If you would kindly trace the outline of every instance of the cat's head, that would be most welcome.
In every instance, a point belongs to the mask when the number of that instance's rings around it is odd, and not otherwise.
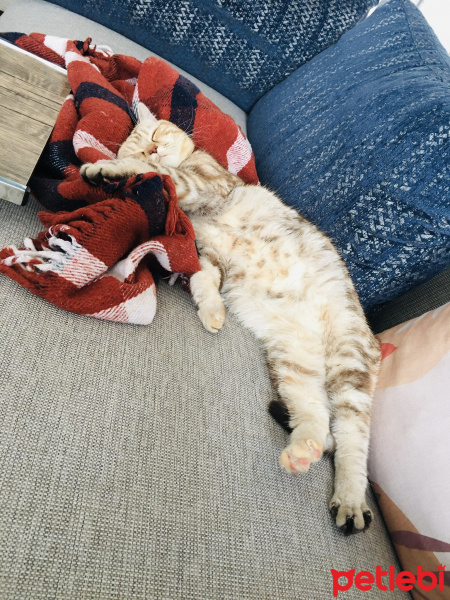
[[[164,120],[158,120],[142,102],[138,104],[138,113],[139,119],[137,124],[130,135],[120,148],[118,152],[118,159],[130,156],[152,162],[153,161],[169,167],[177,167],[194,152],[194,144],[187,134],[171,122]]]

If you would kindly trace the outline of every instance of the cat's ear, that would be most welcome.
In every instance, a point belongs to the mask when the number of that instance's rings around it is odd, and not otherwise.
[[[138,122],[141,123],[146,121],[157,122],[156,118],[146,105],[141,102],[139,102],[138,107]]]

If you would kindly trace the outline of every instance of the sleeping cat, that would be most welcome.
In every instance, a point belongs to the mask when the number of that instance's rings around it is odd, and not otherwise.
[[[292,473],[304,472],[328,450],[335,448],[335,488],[329,507],[338,527],[348,534],[365,530],[372,520],[372,514],[365,501],[367,478],[366,468],[372,399],[380,362],[379,346],[368,326],[350,277],[343,262],[327,237],[294,210],[286,206],[275,194],[261,186],[248,185],[222,167],[211,155],[196,149],[191,139],[180,129],[168,121],[157,121],[144,105],[139,104],[139,123],[119,150],[117,159],[82,165],[81,175],[88,182],[99,185],[104,179],[119,180],[150,171],[170,175],[176,187],[179,204],[191,219],[200,253],[201,271],[191,276],[190,287],[200,318],[206,330],[215,333],[224,325],[227,307],[261,340],[266,352],[269,371],[282,403],[289,415],[290,439],[280,458],[281,467]]]

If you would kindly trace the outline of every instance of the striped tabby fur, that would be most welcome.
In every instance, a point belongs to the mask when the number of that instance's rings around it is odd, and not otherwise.
[[[290,439],[280,458],[281,467],[292,473],[304,472],[320,459],[324,451],[335,449],[335,486],[330,508],[337,525],[347,533],[363,531],[373,519],[365,500],[371,404],[379,367],[380,356],[378,344],[368,326],[352,282],[342,261],[328,238],[295,211],[282,203],[275,194],[260,186],[248,185],[222,167],[207,153],[197,150],[186,134],[167,121],[157,120],[140,104],[140,122],[120,149],[117,159],[82,166],[82,177],[94,184],[106,179],[121,179],[151,170],[170,175],[175,184],[180,206],[191,219],[196,235],[202,270],[191,277],[191,291],[201,320],[208,332],[216,332],[223,326],[227,307],[261,340],[266,351],[269,372],[282,402],[289,413]]]

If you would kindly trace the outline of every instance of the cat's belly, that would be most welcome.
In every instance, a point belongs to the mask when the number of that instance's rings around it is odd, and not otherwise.
[[[255,219],[256,228],[247,222],[246,226],[240,226],[238,217],[233,221],[233,215],[227,215],[219,222],[193,222],[197,237],[204,248],[213,248],[220,258],[226,276],[221,292],[227,307],[250,329],[260,338],[275,336],[278,331],[307,330],[311,338],[322,337],[324,311],[334,304],[345,304],[346,282],[348,276],[335,250],[324,236],[310,224],[305,223],[299,231],[284,231],[270,220]]]
[[[320,307],[288,296],[278,297],[272,295],[262,288],[258,289],[253,285],[244,284],[230,284],[223,287],[222,294],[226,307],[248,328],[259,338],[263,339],[278,337],[282,332],[291,334],[296,331],[302,330],[305,336],[307,331],[314,337],[322,337],[322,328],[320,320]]]
[[[278,240],[277,244],[269,244],[263,239],[253,238],[250,242],[245,238],[232,240],[216,232],[216,247],[221,249],[226,269],[226,277],[221,292],[227,308],[237,316],[239,320],[259,338],[274,338],[282,332],[290,333],[301,330],[305,336],[318,339],[322,337],[321,313],[324,305],[328,303],[325,290],[321,290],[315,268],[309,263],[307,258],[301,257],[292,240]]]

